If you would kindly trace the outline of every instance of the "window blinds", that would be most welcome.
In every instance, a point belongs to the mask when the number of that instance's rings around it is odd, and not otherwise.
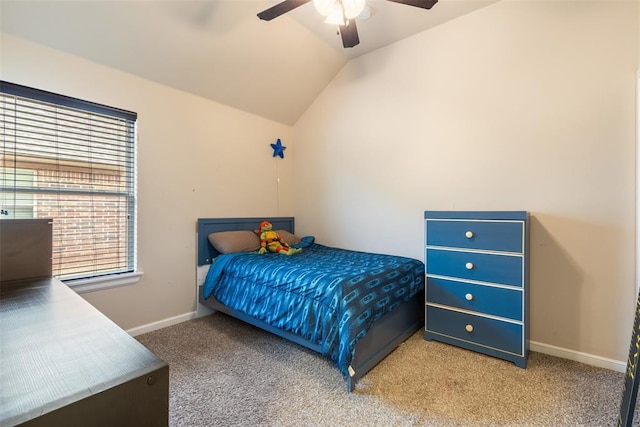
[[[0,147],[0,220],[14,218],[53,218],[53,270],[56,277],[69,280],[129,272],[135,270],[135,219],[136,205],[135,182],[135,124],[138,116],[134,113],[2,81],[0,87],[1,140]]]

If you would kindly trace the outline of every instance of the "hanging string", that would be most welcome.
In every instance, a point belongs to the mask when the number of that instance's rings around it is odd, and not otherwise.
[[[274,159],[276,163],[276,178],[277,206],[277,216],[280,216],[280,191],[279,187],[280,183],[279,164],[279,161],[276,156]]]
[[[283,146],[280,138],[278,138],[275,144],[270,144],[273,151],[274,149],[273,156],[276,161],[276,182],[277,204],[277,211],[278,217],[280,214],[280,191],[279,187],[280,181],[279,169],[279,165],[277,157],[284,159],[284,150],[287,148]]]

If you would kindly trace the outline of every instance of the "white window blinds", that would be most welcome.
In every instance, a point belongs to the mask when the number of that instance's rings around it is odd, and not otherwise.
[[[131,272],[135,269],[135,222],[136,204],[135,181],[135,127],[137,115],[131,112],[1,81],[0,90],[1,139],[0,144],[0,221],[13,218],[53,218],[53,270],[56,277],[68,280]]]

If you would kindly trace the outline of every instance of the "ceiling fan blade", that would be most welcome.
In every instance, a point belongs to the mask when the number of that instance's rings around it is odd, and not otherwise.
[[[343,25],[338,28],[340,28],[340,32],[342,39],[344,48],[350,48],[355,46],[359,44],[359,37],[357,31],[356,23],[354,19],[352,19],[347,22],[347,25]]]
[[[285,0],[278,4],[257,14],[258,17],[263,20],[269,21],[282,15],[294,9],[311,1],[312,0]]]
[[[408,5],[412,6],[426,9],[430,9],[436,4],[438,0],[387,0],[389,1],[401,4]]]

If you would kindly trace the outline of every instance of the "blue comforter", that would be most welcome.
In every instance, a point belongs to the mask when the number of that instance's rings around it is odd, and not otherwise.
[[[365,336],[372,323],[424,289],[424,264],[420,261],[409,258],[352,251],[329,247],[310,242],[302,253],[291,256],[275,254],[237,253],[218,256],[207,274],[203,288],[205,299],[213,295],[220,303],[268,323],[273,326],[293,333],[319,346],[323,354],[329,356],[338,366],[343,375],[347,376],[356,343]]]

